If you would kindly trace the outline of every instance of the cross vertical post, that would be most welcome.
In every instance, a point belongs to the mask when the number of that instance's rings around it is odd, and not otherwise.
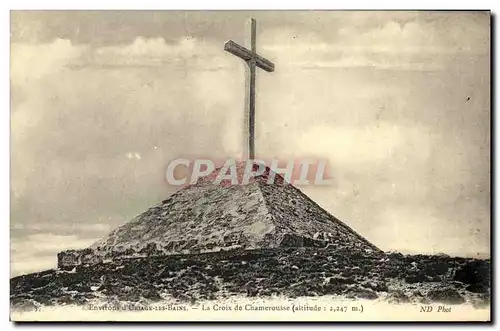
[[[274,64],[270,61],[257,54],[256,35],[256,20],[252,18],[251,21],[251,45],[250,50],[238,44],[231,40],[225,43],[224,49],[229,52],[239,57],[245,61],[249,68],[248,115],[249,123],[248,132],[248,150],[249,159],[255,159],[255,101],[256,79],[256,68],[258,67],[268,72],[274,72]]]
[[[254,144],[255,134],[255,95],[256,73],[256,62],[254,57],[251,57],[249,65],[250,69],[249,106],[249,159],[253,160],[255,157],[255,148]],[[251,22],[251,49],[253,53],[256,53],[256,21],[252,17]]]

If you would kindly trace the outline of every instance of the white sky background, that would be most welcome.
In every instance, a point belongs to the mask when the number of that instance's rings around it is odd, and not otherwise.
[[[335,186],[303,189],[314,200],[384,250],[397,250],[410,253],[444,252],[453,255],[489,255],[490,226],[490,112],[489,15],[475,12],[293,12],[267,13],[251,13],[258,21],[258,51],[277,65],[274,73],[259,72],[257,84],[257,154],[283,159],[317,156],[328,159]],[[243,146],[244,68],[242,61],[222,50],[225,40],[245,41],[247,13],[92,12],[14,12],[11,17],[11,241],[13,275],[54,266],[58,250],[86,246],[171,193],[175,189],[166,185],[163,174],[168,161],[180,157],[224,157],[238,155]]]

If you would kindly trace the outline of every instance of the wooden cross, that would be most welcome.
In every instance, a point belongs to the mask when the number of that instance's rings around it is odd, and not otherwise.
[[[274,64],[270,61],[257,54],[256,47],[256,20],[252,18],[251,21],[251,51],[231,40],[225,43],[224,50],[229,52],[239,57],[245,61],[249,67],[249,99],[248,106],[249,110],[249,139],[248,143],[249,151],[249,159],[254,159],[255,157],[254,135],[255,129],[254,127],[255,123],[255,96],[256,74],[256,66],[268,72],[274,72]]]

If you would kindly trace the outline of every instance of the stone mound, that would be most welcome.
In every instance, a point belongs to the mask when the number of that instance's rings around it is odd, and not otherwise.
[[[193,254],[230,250],[266,249],[281,247],[350,247],[372,251],[380,250],[345,224],[322,208],[298,189],[285,181],[279,174],[274,173],[268,168],[260,175],[253,178],[246,184],[233,185],[229,179],[216,184],[212,181],[222,168],[218,168],[211,176],[204,177],[194,184],[187,186],[110,233],[87,249],[79,251],[67,251],[59,253],[58,258],[59,267],[70,267],[80,264],[92,264],[109,259],[156,255]],[[238,163],[238,176],[242,178],[243,164]],[[267,183],[270,176],[277,178],[272,184]]]

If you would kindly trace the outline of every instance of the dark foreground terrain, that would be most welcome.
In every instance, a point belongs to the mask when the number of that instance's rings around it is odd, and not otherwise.
[[[478,307],[490,304],[490,260],[465,259],[440,255],[429,256],[423,255],[404,256],[398,253],[389,254],[334,248],[284,248],[276,249],[162,257],[132,258],[89,266],[79,266],[70,271],[51,270],[15,277],[10,280],[10,292],[11,308],[18,310],[30,310],[42,306],[74,304],[84,305],[95,300],[131,302],[146,304],[164,300],[193,303],[199,300],[212,300],[233,295],[253,297],[278,296],[294,297],[332,295],[347,298],[380,299],[395,303],[436,303],[457,304],[468,303]]]

